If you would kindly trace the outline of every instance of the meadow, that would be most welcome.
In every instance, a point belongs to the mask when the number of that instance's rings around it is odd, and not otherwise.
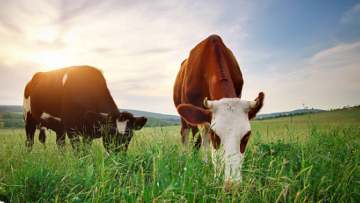
[[[69,143],[61,150],[55,145],[55,133],[47,134],[46,147],[36,139],[33,150],[29,152],[25,147],[25,134],[24,129],[0,130],[0,194],[7,196],[13,202],[360,202],[360,107],[349,110],[344,110],[265,120],[255,120],[251,122],[252,134],[246,150],[246,157],[242,168],[243,180],[239,186],[228,187],[222,178],[214,178],[214,170],[210,158],[206,164],[201,158],[202,151],[186,150],[182,147],[179,132],[180,126],[164,127],[147,127],[135,133],[126,156],[108,154],[104,151],[101,140],[97,140],[82,155],[75,156]]]

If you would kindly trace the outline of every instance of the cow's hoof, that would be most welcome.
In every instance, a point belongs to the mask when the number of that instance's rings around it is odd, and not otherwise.
[[[229,182],[225,182],[224,187],[225,191],[230,193],[235,192],[241,192],[242,190],[240,186],[240,183],[236,182],[232,182],[228,181]]]

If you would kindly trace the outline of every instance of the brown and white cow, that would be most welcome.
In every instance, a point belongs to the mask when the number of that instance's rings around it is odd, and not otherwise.
[[[108,151],[114,146],[116,152],[121,151],[125,153],[133,135],[133,130],[139,130],[144,126],[147,120],[145,117],[134,117],[131,113],[125,112],[120,112],[109,91],[104,77],[100,70],[89,66],[74,66],[47,72],[40,72],[36,73],[26,87],[24,93],[24,104],[23,102],[25,126],[27,138],[26,145],[30,148],[34,142],[34,134],[37,127],[41,128],[39,140],[44,143],[45,137],[44,128],[48,128],[56,132],[57,138],[56,143],[60,146],[65,145],[65,132],[75,150],[79,142],[79,135],[83,136],[84,143],[90,143],[93,139],[102,137],[104,146]]]
[[[182,62],[180,70],[175,81],[173,99],[178,112],[181,116],[182,127],[181,130],[182,141],[185,147],[188,147],[190,128],[194,136],[198,131],[199,124],[203,127],[203,139],[199,136],[195,145],[199,149],[202,140],[203,150],[203,160],[207,160],[207,148],[210,138],[212,145],[212,160],[216,168],[223,168],[215,165],[217,165],[216,157],[220,157],[220,163],[225,165],[225,180],[241,181],[241,176],[240,171],[244,157],[245,148],[251,132],[249,119],[254,118],[263,105],[264,93],[260,92],[258,97],[253,101],[248,101],[240,99],[243,85],[243,78],[238,64],[233,54],[224,44],[221,38],[216,35],[212,35],[198,44],[195,48],[192,49],[188,58]]]

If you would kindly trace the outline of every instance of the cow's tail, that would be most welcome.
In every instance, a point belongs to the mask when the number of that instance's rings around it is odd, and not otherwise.
[[[24,92],[24,98],[28,98],[30,94],[30,88],[31,90],[30,85],[31,87],[31,81],[29,81],[26,86]]]
[[[25,123],[26,124],[27,124],[28,114],[30,111],[31,106],[30,101],[30,97],[29,99],[30,93],[31,80],[26,86],[24,91],[23,106],[23,115]]]

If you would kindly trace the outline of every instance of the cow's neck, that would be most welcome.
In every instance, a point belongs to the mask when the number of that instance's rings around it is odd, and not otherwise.
[[[117,106],[111,97],[106,103],[108,105],[103,105],[101,109],[99,109],[100,112],[111,115],[116,115],[120,114],[120,112]]]
[[[221,73],[223,74],[214,74],[213,77],[211,77],[209,81],[208,80],[210,97],[209,99],[214,100],[219,100],[223,98],[235,98],[236,96],[236,92],[233,83],[229,74],[225,74]]]
[[[208,82],[210,93],[211,100],[219,100],[223,98],[236,98],[236,93],[230,73],[229,68],[231,68],[227,62],[226,57],[228,55],[228,51],[224,44],[223,44],[221,40],[215,37],[211,39],[210,48],[213,54],[208,64],[209,70],[211,77],[208,78]]]

